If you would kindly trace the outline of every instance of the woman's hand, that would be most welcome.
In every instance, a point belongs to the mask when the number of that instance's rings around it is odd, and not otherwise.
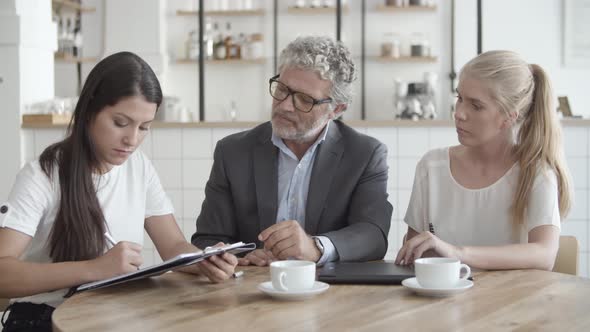
[[[143,262],[141,255],[142,246],[136,243],[123,241],[117,244],[103,255],[91,261],[93,268],[93,274],[96,280],[101,280],[127,273],[137,271]]]
[[[413,237],[407,241],[405,243],[399,251],[394,264],[405,265],[413,264],[414,260],[422,257],[426,251],[431,250],[441,257],[455,258],[460,259],[460,254],[461,248],[445,242],[430,232],[426,231]]]

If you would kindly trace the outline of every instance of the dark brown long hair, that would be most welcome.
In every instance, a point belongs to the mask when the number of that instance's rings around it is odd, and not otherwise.
[[[90,136],[90,128],[98,113],[108,106],[112,106],[125,98],[141,95],[149,102],[160,105],[162,101],[162,92],[157,77],[148,64],[138,56],[129,52],[121,52],[106,57],[96,65],[90,73],[84,85],[67,131],[65,139],[46,148],[41,155],[39,161],[42,169],[49,178],[53,178],[55,166],[57,167],[60,189],[59,209],[49,239],[50,255],[54,262],[89,260],[101,256],[106,245],[104,235],[106,227],[103,213],[96,194],[96,189],[91,174],[100,167],[95,150],[95,145]]]

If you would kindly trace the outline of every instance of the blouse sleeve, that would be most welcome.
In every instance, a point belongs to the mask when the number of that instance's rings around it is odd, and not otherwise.
[[[553,171],[540,171],[535,180],[529,199],[529,203],[526,212],[526,229],[529,233],[533,228],[544,225],[554,225],[560,230],[561,216],[560,218],[558,193],[557,178]]]
[[[0,227],[6,227],[34,237],[38,226],[44,216],[49,210],[53,200],[52,199],[53,188],[49,179],[39,166],[37,161],[26,164],[17,175],[14,184],[6,202],[0,204]]]
[[[426,163],[424,157],[417,165],[409,204],[404,219],[405,223],[411,228],[418,232],[422,232],[427,230],[425,227],[426,213],[428,206],[428,182],[427,184],[428,177]]]
[[[160,216],[174,213],[174,209],[172,204],[161,184],[158,174],[152,164],[147,157],[143,156],[146,170],[146,178],[147,184],[146,191],[146,205],[145,218],[148,218],[152,216]]]

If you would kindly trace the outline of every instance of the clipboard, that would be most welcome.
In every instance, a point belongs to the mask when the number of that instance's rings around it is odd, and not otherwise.
[[[67,298],[76,293],[89,290],[94,290],[120,284],[126,282],[160,275],[166,272],[194,264],[209,257],[222,254],[226,252],[234,254],[250,251],[256,249],[256,243],[248,243],[239,242],[219,247],[208,247],[204,250],[199,252],[182,254],[158,264],[140,269],[136,271],[107,279],[84,284],[71,288],[69,292],[63,297]]]

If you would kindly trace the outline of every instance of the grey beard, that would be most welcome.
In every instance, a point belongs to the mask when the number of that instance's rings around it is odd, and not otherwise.
[[[327,123],[327,120],[323,125],[319,125],[323,122],[319,121],[314,124],[312,128],[306,132],[296,132],[292,133],[291,130],[285,130],[282,128],[278,127],[273,124],[272,129],[274,134],[283,139],[293,141],[297,143],[309,143],[315,140],[317,135],[320,133]]]

